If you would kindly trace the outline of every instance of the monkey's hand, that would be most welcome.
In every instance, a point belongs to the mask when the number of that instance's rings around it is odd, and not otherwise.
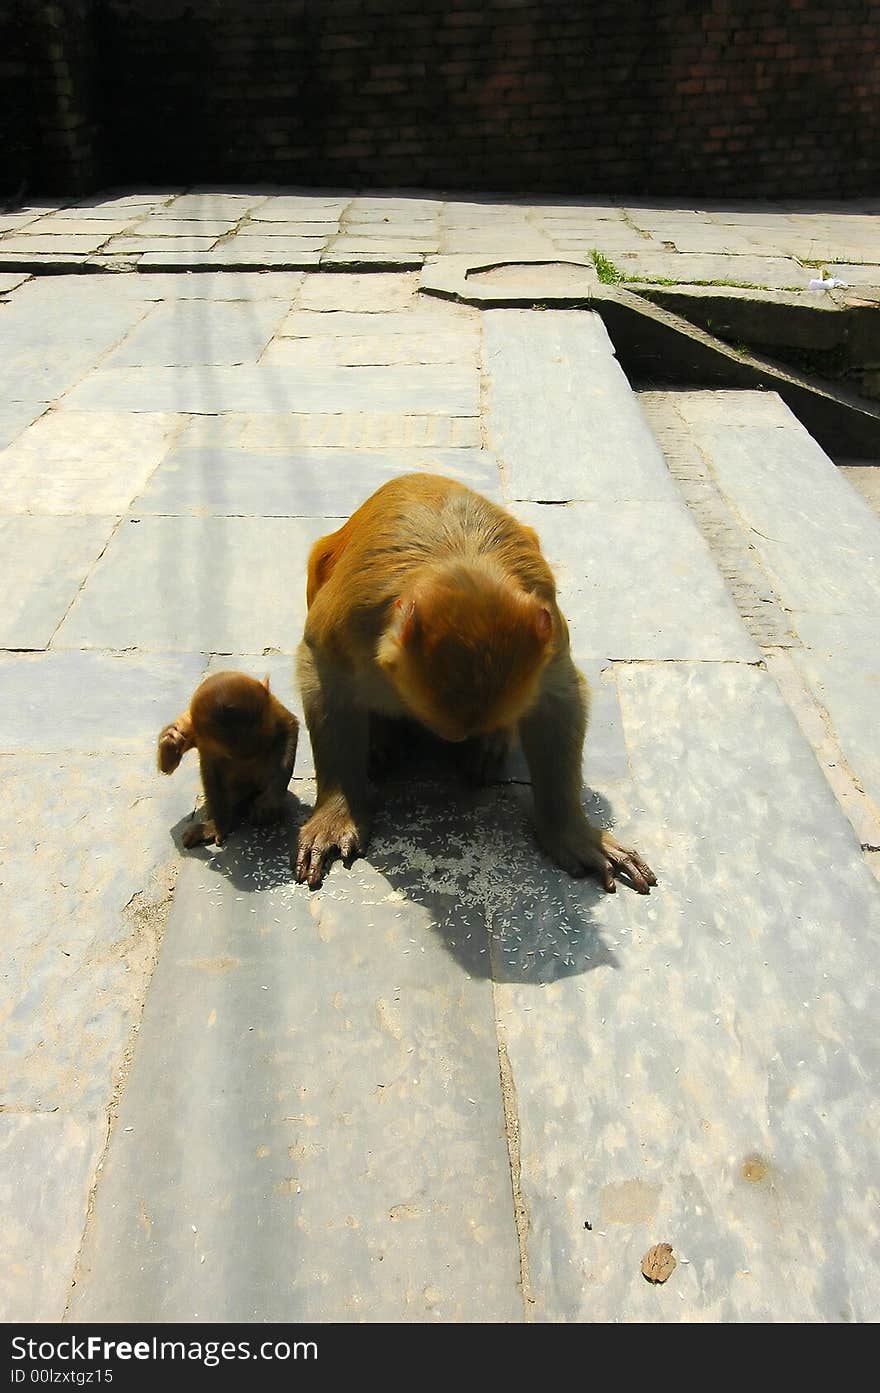
[[[647,864],[635,850],[623,847],[605,831],[592,827],[585,817],[568,823],[551,826],[546,823],[537,827],[538,839],[546,853],[560,866],[574,877],[579,878],[589,873],[597,874],[607,892],[615,893],[615,875],[623,877],[641,894],[648,894],[651,886],[656,885],[656,876]]]
[[[194,746],[193,732],[188,715],[179,718],[164,728],[159,737],[157,753],[157,763],[161,773],[170,774],[177,768],[184,754]]]
[[[311,890],[321,886],[325,871],[336,852],[349,864],[366,850],[369,832],[365,819],[356,819],[343,794],[338,794],[322,803],[300,830],[294,867],[296,883],[306,883]]]
[[[192,821],[182,833],[182,843],[185,848],[189,849],[196,846],[214,843],[221,845],[224,838],[218,830],[213,820]]]

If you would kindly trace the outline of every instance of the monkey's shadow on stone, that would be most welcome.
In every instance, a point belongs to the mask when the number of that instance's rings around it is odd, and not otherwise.
[[[470,976],[538,985],[620,963],[603,939],[595,910],[607,897],[597,878],[573,879],[546,858],[536,843],[531,814],[531,788],[518,780],[518,765],[512,760],[499,782],[476,788],[464,778],[449,747],[428,739],[406,742],[406,774],[390,772],[376,783],[376,814],[368,853],[349,869],[335,861],[324,883],[356,904],[361,893],[369,898],[376,890],[362,879],[377,872],[393,890],[424,910],[429,929]],[[231,833],[222,847],[183,848],[182,835],[192,816],[182,817],[170,831],[181,857],[200,859],[244,894],[293,886],[290,856],[297,829],[310,815],[312,807],[288,793],[282,820],[262,828],[242,824]],[[609,802],[588,789],[583,800],[590,820],[604,828],[614,825]],[[619,881],[617,894],[636,893]],[[303,886],[293,889],[305,897],[313,893]]]
[[[425,909],[445,948],[470,975],[501,981],[542,984],[605,966],[618,967],[618,960],[602,938],[595,910],[607,894],[595,878],[575,880],[550,862],[538,848],[533,828],[531,788],[516,777],[523,764],[512,757],[498,782],[479,788],[468,782],[456,766],[455,751],[426,736],[407,744],[407,774],[391,773],[378,784],[377,812],[367,862],[398,892]],[[612,823],[610,804],[599,795],[588,791],[584,805],[592,821],[604,827]],[[617,893],[636,893],[622,885]]]
[[[193,820],[201,815],[201,803],[192,814],[182,817],[169,831],[182,860],[195,859],[207,865],[214,872],[227,878],[235,889],[245,893],[252,893],[259,890],[272,890],[291,883],[290,850],[295,841],[297,825],[303,820],[303,806],[292,792],[287,792],[281,818],[263,826],[255,826],[247,822],[237,825],[219,849],[215,845],[185,848],[182,841],[183,833]]]

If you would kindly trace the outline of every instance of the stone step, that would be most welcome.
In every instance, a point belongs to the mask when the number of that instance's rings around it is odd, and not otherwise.
[[[876,1319],[875,1137],[878,887],[812,752],[742,623],[713,558],[592,313],[502,311],[484,317],[485,440],[512,505],[543,537],[582,661],[602,693],[586,759],[600,772],[589,812],[652,863],[660,881],[649,897],[568,878],[539,855],[531,832],[527,786],[467,791],[450,774],[385,787],[369,855],[350,869],[337,865],[315,894],[291,884],[287,834],[234,836],[225,848],[185,856],[135,1055],[96,1193],[68,1315],[71,1320],[824,1321]],[[233,518],[181,519],[172,556],[218,550]],[[97,604],[74,606],[59,638],[86,644],[108,642]],[[669,1241],[680,1263],[664,1287],[648,1286],[639,1268],[645,1252]],[[130,541],[130,594],[146,584],[147,536]],[[831,530],[860,547],[856,515],[837,497]],[[284,523],[270,554],[304,549],[306,527]],[[843,595],[815,532],[821,594]],[[774,559],[774,586],[797,575],[795,543]],[[245,627],[226,624],[223,652],[246,652]],[[745,458],[757,476],[759,459],[741,447],[729,469],[734,482]],[[773,502],[773,480],[753,479],[755,496]],[[781,545],[777,517],[754,521]],[[314,785],[297,778],[295,792],[310,805]],[[793,509],[810,491],[788,480]],[[817,501],[825,477],[812,455]]]
[[[675,424],[697,452],[706,472],[703,482],[715,487],[737,515],[750,551],[780,603],[797,641],[788,651],[813,695],[828,716],[852,771],[876,807],[880,804],[880,521],[775,393],[683,391],[648,394],[646,405],[653,422]]]

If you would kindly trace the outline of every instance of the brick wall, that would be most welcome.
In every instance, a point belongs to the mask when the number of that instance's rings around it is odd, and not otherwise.
[[[808,0],[475,0],[55,0],[0,0],[0,12],[17,6],[31,16],[63,9],[69,33],[63,67],[45,17],[31,38],[30,69],[40,74],[24,129],[32,185],[62,190],[97,183],[264,182],[498,190],[764,196],[842,196],[880,192],[880,0],[842,0],[833,8]]]

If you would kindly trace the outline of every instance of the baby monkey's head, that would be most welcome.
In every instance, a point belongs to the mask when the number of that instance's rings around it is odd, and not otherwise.
[[[271,718],[271,703],[268,677],[263,682],[239,672],[218,672],[205,679],[194,694],[190,708],[194,726],[200,732],[199,747],[202,751],[207,744],[216,755],[246,759],[256,755],[264,749]]]

